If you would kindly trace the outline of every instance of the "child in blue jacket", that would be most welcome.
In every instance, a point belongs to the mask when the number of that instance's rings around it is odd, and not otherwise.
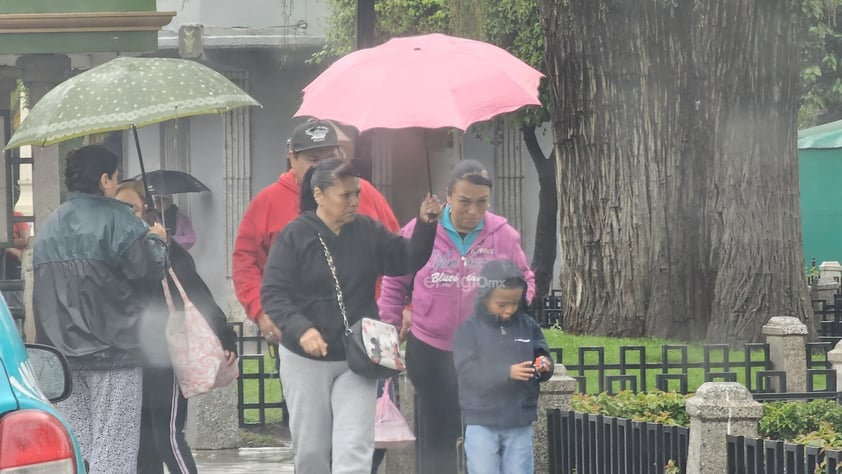
[[[538,383],[550,379],[554,368],[545,339],[539,326],[526,311],[525,293],[526,283],[523,273],[514,262],[507,260],[493,260],[486,264],[476,282],[478,286],[474,314],[459,327],[453,339],[453,357],[459,385],[459,400],[466,429],[464,444],[469,474],[531,474],[534,470],[532,439],[533,435],[532,423],[537,420]]]

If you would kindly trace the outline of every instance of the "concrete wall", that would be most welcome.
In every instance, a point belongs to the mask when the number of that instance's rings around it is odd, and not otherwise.
[[[292,119],[301,102],[301,89],[318,75],[320,69],[314,66],[299,64],[294,66],[262,63],[253,70],[250,94],[263,105],[263,109],[254,109],[252,113],[252,194],[255,194],[268,185],[276,181],[280,173],[288,169],[286,145],[286,141],[291,135],[294,128],[303,119]]]
[[[383,159],[391,159],[391,184],[387,196],[399,221],[402,225],[417,216],[420,204],[430,187],[427,165],[427,153],[429,153],[430,171],[433,193],[443,200],[446,198],[446,184],[452,166],[460,159],[459,148],[446,146],[447,132],[418,129],[403,129],[377,131],[377,140],[384,140],[389,144],[388,148],[392,155]]]
[[[221,307],[226,308],[226,301],[227,283],[225,276],[226,261],[230,256],[226,249],[225,220],[224,167],[218,164],[224,163],[224,120],[219,116],[202,116],[191,119],[191,136],[190,145],[191,163],[190,172],[214,191],[210,193],[182,195],[190,200],[186,207],[182,197],[181,205],[190,216],[198,238],[190,253],[195,257],[198,271],[202,275]]]
[[[210,115],[190,118],[190,172],[210,188],[212,192],[184,194],[176,196],[176,201],[179,206],[190,218],[197,236],[196,244],[190,251],[196,262],[198,270],[222,307],[226,306],[227,282],[224,273],[226,259],[230,257],[225,247],[225,208],[223,152],[224,146],[224,122],[221,116]],[[160,168],[159,143],[160,129],[158,124],[138,129],[145,165],[148,172]],[[129,177],[141,173],[133,139],[127,133],[124,143],[124,174]]]
[[[326,2],[319,0],[247,0],[243,2],[233,2],[229,0],[157,0],[157,11],[173,11],[177,12],[172,22],[163,29],[177,32],[180,25],[187,24],[201,24],[209,26],[252,28],[264,28],[283,27],[295,24],[303,19],[309,24],[305,31],[298,30],[298,34],[304,34],[308,36],[324,36],[328,18],[328,8]]]

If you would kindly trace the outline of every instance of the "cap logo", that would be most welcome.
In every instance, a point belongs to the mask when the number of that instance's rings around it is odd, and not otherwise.
[[[305,134],[309,137],[312,142],[316,143],[320,143],[325,141],[328,133],[329,133],[329,128],[323,125],[316,125],[305,130]]]

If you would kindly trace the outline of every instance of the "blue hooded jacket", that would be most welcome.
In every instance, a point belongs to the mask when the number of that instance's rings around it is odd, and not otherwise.
[[[511,366],[543,355],[553,364],[547,344],[540,327],[526,311],[526,300],[522,300],[519,310],[505,322],[487,311],[485,302],[495,287],[495,282],[506,281],[508,287],[512,280],[519,280],[523,286],[525,295],[526,283],[523,273],[515,263],[508,260],[493,260],[485,265],[481,273],[474,314],[459,327],[453,339],[453,356],[459,384],[459,400],[465,424],[507,428],[527,426],[537,420],[537,404],[539,393],[539,382],[551,378],[554,366],[537,379],[526,381],[513,381],[509,376]]]

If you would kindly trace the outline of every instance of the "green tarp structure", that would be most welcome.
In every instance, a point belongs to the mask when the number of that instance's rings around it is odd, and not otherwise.
[[[818,266],[824,261],[842,261],[842,120],[798,131],[798,152],[803,244],[805,261],[808,266],[814,257]]]

